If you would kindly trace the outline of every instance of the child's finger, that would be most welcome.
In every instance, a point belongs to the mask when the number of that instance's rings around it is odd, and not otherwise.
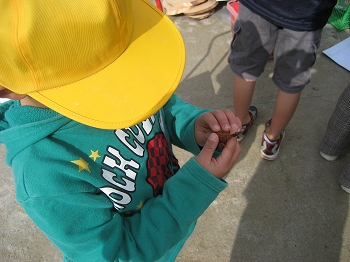
[[[213,115],[223,131],[226,132],[227,132],[234,131],[232,132],[240,131],[241,127],[241,123],[239,119],[240,118],[237,118],[231,110],[227,109],[223,110],[216,110],[212,112]]]
[[[222,161],[227,161],[229,167],[231,168],[238,158],[241,152],[241,148],[236,138],[232,138],[227,142],[225,147],[223,148],[222,152],[219,157],[220,157],[224,160]]]
[[[225,112],[221,110],[216,110],[212,112],[213,116],[214,116],[217,123],[218,124],[220,125],[220,129],[221,129],[226,132],[229,132],[231,128],[231,125],[227,116]]]
[[[206,168],[210,163],[212,157],[218,145],[219,141],[217,134],[213,133],[208,137],[208,138],[201,151],[196,158],[199,163],[204,167]]]

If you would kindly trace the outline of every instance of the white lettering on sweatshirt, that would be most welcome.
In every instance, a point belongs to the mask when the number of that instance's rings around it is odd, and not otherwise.
[[[102,163],[113,170],[113,172],[103,168],[101,170],[101,175],[107,182],[111,184],[111,187],[103,187],[99,189],[110,199],[117,210],[121,210],[132,201],[129,192],[135,192],[135,183],[137,175],[137,171],[141,165],[132,159],[125,159],[120,151],[112,146],[108,146],[107,150],[110,155],[105,155]],[[155,116],[152,116],[141,123],[140,126],[134,125],[137,130],[135,133],[131,128],[120,129],[115,131],[116,136],[131,152],[140,157],[144,157],[144,147],[141,146],[145,144],[146,139],[145,134],[149,135],[151,132],[155,123]],[[123,181],[125,184],[118,182],[116,181]]]

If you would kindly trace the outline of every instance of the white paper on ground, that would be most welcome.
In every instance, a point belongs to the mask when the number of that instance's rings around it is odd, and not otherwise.
[[[350,71],[350,37],[348,37],[348,38],[329,48],[323,51],[323,53],[329,57],[335,62],[349,71]]]

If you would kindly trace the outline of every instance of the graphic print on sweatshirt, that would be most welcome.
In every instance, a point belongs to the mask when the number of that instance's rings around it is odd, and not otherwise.
[[[167,180],[179,170],[179,165],[177,160],[172,153],[171,146],[168,142],[166,130],[160,112],[139,124],[132,127],[116,130],[115,135],[118,140],[118,144],[110,144],[107,148],[102,160],[101,176],[109,184],[99,188],[110,200],[113,204],[115,209],[121,211],[135,211],[141,209],[144,203],[149,197],[156,196],[162,193],[163,186]],[[135,191],[144,192],[140,195]]]
[[[164,184],[172,175],[170,169],[172,166],[179,167],[178,162],[176,158],[172,154],[169,146],[163,133],[159,133],[148,143],[147,147],[148,155],[148,159],[147,163],[148,171],[147,181],[153,188],[153,192],[154,196],[161,195]]]

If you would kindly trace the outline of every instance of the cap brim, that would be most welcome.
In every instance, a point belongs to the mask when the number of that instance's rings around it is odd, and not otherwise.
[[[148,1],[140,0],[132,0],[133,4],[134,30],[130,45],[125,52],[112,63],[102,70],[86,78],[71,84],[43,91],[27,94],[43,104],[69,118],[90,126],[106,129],[117,129],[132,126],[146,119],[158,111],[169,99],[175,91],[181,79],[185,64],[185,47],[179,31],[169,18]]]

